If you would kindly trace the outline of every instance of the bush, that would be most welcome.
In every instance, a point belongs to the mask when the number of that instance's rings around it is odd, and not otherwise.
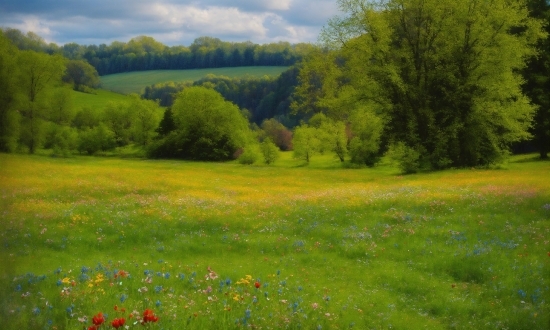
[[[398,143],[390,146],[387,155],[392,161],[397,162],[399,167],[404,174],[409,174],[418,172],[421,168],[420,163],[420,155],[422,154],[413,148],[406,145],[402,142]]]
[[[251,148],[249,147],[244,150],[244,151],[238,158],[238,162],[241,164],[246,165],[250,165],[256,162],[258,158],[258,153]]]
[[[276,161],[279,157],[280,156],[279,149],[269,138],[265,140],[260,144],[260,148],[264,158],[264,162],[267,164],[270,164]]]

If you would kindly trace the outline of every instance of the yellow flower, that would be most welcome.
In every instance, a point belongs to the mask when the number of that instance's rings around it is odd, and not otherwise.
[[[233,300],[238,301],[239,301],[240,297],[238,294],[236,294],[233,296]]]
[[[104,281],[104,277],[103,274],[99,273],[101,274],[97,274],[96,276],[95,283],[99,283],[103,281]]]
[[[64,278],[63,278],[61,282],[65,284],[70,284],[70,278],[66,277]]]

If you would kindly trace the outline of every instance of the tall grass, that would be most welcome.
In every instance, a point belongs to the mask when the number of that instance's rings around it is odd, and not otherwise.
[[[499,170],[457,170],[399,177],[397,170],[386,163],[372,169],[338,169],[336,160],[320,157],[307,167],[285,156],[273,166],[244,166],[233,163],[208,163],[90,158],[57,159],[44,157],[0,154],[0,189],[2,268],[0,317],[3,329],[79,329],[92,325],[92,317],[100,312],[107,314],[106,329],[115,318],[124,317],[129,328],[141,327],[144,309],[151,308],[159,318],[158,322],[146,323],[150,328],[167,329],[241,328],[406,329],[546,329],[550,324],[550,163],[516,159]],[[121,269],[131,275],[121,277]]]
[[[200,79],[209,74],[220,76],[226,76],[230,78],[235,78],[254,77],[259,78],[265,76],[277,76],[289,68],[284,66],[255,66],[251,67],[217,68],[203,69],[177,70],[158,70],[131,72],[101,76],[101,82],[102,88],[116,92],[125,94],[134,93],[142,93],[145,87],[158,83],[171,82],[183,82],[188,81],[192,82]]]

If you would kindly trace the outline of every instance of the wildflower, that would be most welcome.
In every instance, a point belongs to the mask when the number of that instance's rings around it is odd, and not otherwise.
[[[318,304],[317,303],[313,303],[312,306],[312,307],[314,310],[318,308]]]
[[[129,273],[123,270],[119,270],[119,271],[115,273],[114,278],[115,276],[115,280],[118,276],[119,277],[123,278],[128,277]]]
[[[151,309],[147,309],[144,311],[142,324],[144,324],[148,322],[157,322],[158,320],[158,318]]]
[[[101,313],[99,313],[93,317],[92,321],[94,325],[99,326],[103,323],[105,322],[105,317],[104,319],[103,313],[99,312]]]
[[[123,326],[125,322],[125,319],[123,318],[115,318],[111,323],[112,327],[114,327],[116,329]]]
[[[71,281],[70,278],[66,277],[64,278],[60,281],[64,284],[70,284]]]
[[[256,281],[254,285],[257,289],[260,288],[260,284],[261,285],[259,281]]]

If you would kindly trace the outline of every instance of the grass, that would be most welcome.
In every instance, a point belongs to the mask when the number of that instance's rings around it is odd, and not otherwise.
[[[124,317],[129,328],[139,328],[146,308],[153,310],[159,321],[146,323],[152,329],[212,328],[313,329],[548,329],[550,322],[550,164],[518,156],[499,170],[455,170],[399,177],[395,168],[386,163],[372,169],[342,169],[332,157],[315,157],[307,167],[285,155],[273,166],[242,166],[235,163],[201,163],[82,157],[63,159],[46,157],[0,154],[0,208],[3,272],[0,284],[0,315],[3,329],[81,329],[92,325],[92,317],[100,312],[107,314],[106,329],[115,318]]]
[[[101,89],[96,89],[98,90],[94,90],[94,94],[75,91],[73,89],[71,96],[71,100],[72,106],[76,112],[84,108],[93,109],[103,109],[108,102],[126,101],[128,96],[121,94]]]
[[[124,94],[137,93],[142,93],[145,87],[158,83],[170,82],[171,81],[175,82],[194,81],[198,80],[209,74],[213,74],[219,76],[226,76],[231,78],[271,76],[278,76],[289,67],[277,66],[255,66],[253,67],[218,68],[204,69],[180,70],[157,70],[133,72],[108,75],[101,77],[101,84],[104,89]]]

